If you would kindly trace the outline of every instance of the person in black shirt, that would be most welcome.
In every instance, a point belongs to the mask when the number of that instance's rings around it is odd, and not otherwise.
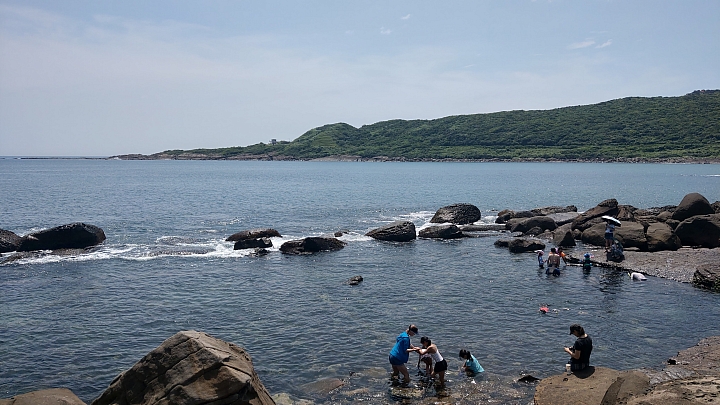
[[[584,369],[589,366],[589,361],[593,346],[592,340],[585,332],[582,326],[578,324],[574,324],[570,326],[570,333],[578,338],[577,339],[572,348],[566,346],[563,350],[571,356],[570,363],[571,371],[579,371]]]

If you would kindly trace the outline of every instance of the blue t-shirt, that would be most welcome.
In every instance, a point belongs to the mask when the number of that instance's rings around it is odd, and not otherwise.
[[[396,343],[389,355],[396,358],[404,363],[408,362],[409,356],[407,350],[410,346],[410,338],[407,332],[402,332],[396,339]]]
[[[473,355],[471,355],[471,359],[466,360],[464,365],[470,370],[474,373],[480,373],[485,371],[478,361]]]

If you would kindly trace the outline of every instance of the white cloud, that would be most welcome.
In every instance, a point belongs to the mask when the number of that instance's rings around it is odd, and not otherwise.
[[[567,49],[579,49],[589,47],[595,44],[595,40],[586,40],[586,41],[575,43],[568,45]]]
[[[603,48],[611,45],[612,44],[612,40],[609,40],[607,41],[602,44],[597,46],[596,48]]]
[[[385,28],[386,27],[381,27],[380,32],[383,35],[388,35],[392,33],[392,30]]]
[[[406,20],[410,19],[411,15],[412,14],[408,14],[405,16],[401,17],[401,20]]]

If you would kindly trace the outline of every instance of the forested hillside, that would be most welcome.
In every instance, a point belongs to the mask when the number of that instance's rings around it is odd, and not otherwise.
[[[336,156],[352,156],[364,159],[419,160],[452,159],[460,160],[509,159],[532,160],[538,159],[583,160],[720,160],[720,90],[704,90],[678,97],[626,98],[591,105],[567,107],[550,110],[518,111],[453,116],[432,120],[390,120],[356,128],[344,123],[329,124],[310,130],[291,142],[281,142],[274,145],[262,143],[245,147],[167,151],[141,158],[220,159],[312,159]]]

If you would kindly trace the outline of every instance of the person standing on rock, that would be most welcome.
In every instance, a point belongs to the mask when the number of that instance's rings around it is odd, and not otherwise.
[[[410,337],[416,335],[418,332],[418,327],[412,324],[408,326],[406,331],[397,336],[396,342],[389,355],[389,361],[392,367],[392,378],[398,377],[401,372],[403,376],[403,380],[402,382],[406,384],[410,382],[410,378],[409,373],[405,364],[409,359],[409,353],[419,348],[412,345],[410,341]]]
[[[613,242],[614,238],[614,232],[615,226],[610,220],[606,221],[605,234],[604,233],[605,241],[605,252],[608,252]]]
[[[577,323],[570,326],[570,333],[578,338],[572,347],[564,347],[564,351],[571,356],[570,363],[570,370],[574,372],[583,370],[589,366],[589,361],[593,346],[592,339],[585,332],[583,327]]]

